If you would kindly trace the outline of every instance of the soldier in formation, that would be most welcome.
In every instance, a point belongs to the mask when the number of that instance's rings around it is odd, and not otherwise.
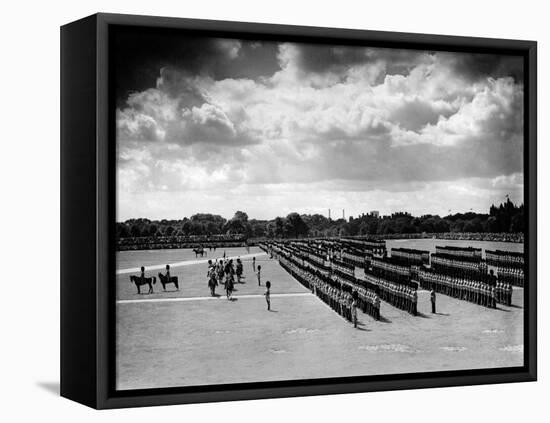
[[[511,284],[497,281],[495,288],[496,302],[509,306],[511,306],[512,302],[512,295],[513,289]]]
[[[498,279],[502,282],[508,283],[515,286],[524,287],[524,273],[523,269],[503,268],[498,268],[497,272],[498,274]]]
[[[356,292],[358,293],[357,300],[357,307],[365,313],[370,315],[376,320],[380,320],[380,300],[379,296],[375,291],[367,289],[359,285]]]
[[[392,282],[386,279],[369,274],[366,274],[367,281],[378,286],[380,291],[380,298],[389,303],[395,307],[408,312],[413,315],[417,315],[417,295],[415,287],[407,284]]]
[[[498,295],[501,291],[508,292],[506,287],[497,291],[498,282],[490,283],[477,280],[472,280],[445,275],[424,270],[420,270],[418,273],[419,282],[421,286],[428,289],[432,289],[442,294],[470,302],[490,308],[496,308],[497,301],[511,304],[511,294],[509,299],[502,295]]]
[[[362,288],[359,284],[353,285],[347,282],[343,282],[336,280],[332,277],[298,263],[298,260],[292,256],[285,257],[284,255],[279,255],[279,261],[282,267],[289,272],[292,276],[324,302],[333,310],[350,322],[356,326],[357,324],[357,309],[359,306],[359,289],[361,289],[363,311],[367,310],[367,313],[378,319],[380,318],[380,303],[377,295],[373,292]]]

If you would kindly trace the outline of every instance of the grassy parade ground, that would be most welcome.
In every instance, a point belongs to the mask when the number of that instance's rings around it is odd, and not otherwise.
[[[211,297],[207,285],[207,260],[223,256],[224,250],[208,251],[208,257],[198,257],[190,250],[118,251],[116,280],[117,314],[116,357],[117,389],[132,389],[349,376],[522,366],[523,362],[523,289],[514,287],[512,307],[498,304],[497,309],[491,309],[443,295],[437,294],[437,314],[431,314],[429,293],[421,289],[418,293],[418,316],[413,316],[386,303],[381,304],[381,320],[377,321],[359,311],[357,330],[293,278],[274,260],[255,246],[248,251],[243,248],[229,248],[224,251],[228,257],[241,257],[244,263],[244,278],[241,284],[236,283],[232,301],[227,300],[221,284],[217,289],[218,297]],[[140,295],[129,279],[130,275],[139,275],[140,265],[146,266],[146,275],[157,277],[153,294],[148,294],[145,286]],[[171,265],[171,275],[178,277],[180,284],[179,292],[170,284],[164,293],[158,277],[167,263]],[[418,240],[400,242],[388,240],[388,247],[432,248],[436,245],[456,245],[449,241],[422,240],[423,246],[408,245]],[[522,244],[464,242],[475,247],[522,250]],[[266,280],[271,280],[271,311],[267,311],[264,295]],[[256,257],[256,264],[262,266],[260,287],[252,268],[252,257]]]

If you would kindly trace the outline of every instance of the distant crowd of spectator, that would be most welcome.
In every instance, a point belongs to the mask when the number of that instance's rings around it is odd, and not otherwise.
[[[177,236],[157,236],[123,237],[117,239],[116,246],[118,251],[127,250],[166,249],[204,247],[238,247],[247,244],[252,245],[267,241],[267,238],[248,239],[242,234],[225,234],[221,235],[199,235]],[[450,232],[448,233],[423,233],[401,234],[369,235],[357,237],[346,237],[340,241],[355,247],[371,243],[379,243],[383,240],[392,239],[428,239],[432,238],[448,240],[470,240],[524,243],[524,233],[460,233]],[[332,238],[323,238],[329,240]]]
[[[367,239],[428,239],[432,238],[448,240],[488,241],[499,242],[505,242],[524,243],[524,233],[494,233],[472,232],[446,232],[444,233],[404,233],[360,236],[356,238]]]
[[[116,242],[116,247],[118,251],[135,250],[164,249],[190,248],[201,247],[208,248],[213,247],[220,248],[239,247],[246,244],[246,239],[244,235],[240,234],[231,234],[229,235],[200,235],[178,236],[160,236],[130,237],[118,238]]]

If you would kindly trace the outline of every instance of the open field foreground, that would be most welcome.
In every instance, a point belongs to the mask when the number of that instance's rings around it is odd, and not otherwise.
[[[494,310],[442,295],[437,296],[437,315],[430,314],[429,292],[420,290],[418,304],[419,316],[415,317],[384,302],[381,306],[382,319],[378,322],[360,311],[358,330],[338,315],[286,273],[277,263],[257,248],[251,248],[250,253],[243,249],[227,249],[227,256],[242,256],[244,263],[245,283],[236,284],[235,301],[227,301],[220,285],[218,298],[210,298],[206,282],[207,264],[188,250],[167,250],[118,253],[117,300],[117,389],[131,389],[349,376],[519,366],[523,364],[523,289],[514,289],[512,307],[500,305]],[[130,270],[142,264],[146,266],[172,264],[171,274],[179,278],[181,286],[178,292],[171,285],[165,293],[158,281],[154,288],[156,293],[137,295],[135,286],[129,280]],[[272,311],[268,313],[263,295],[265,279],[272,281]],[[262,286],[258,286],[248,254],[256,255],[257,263],[262,266]],[[150,270],[146,275],[157,275],[159,270]],[[217,256],[223,255],[223,251],[216,251]]]

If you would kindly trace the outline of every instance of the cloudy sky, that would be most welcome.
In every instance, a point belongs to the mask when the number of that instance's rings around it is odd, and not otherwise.
[[[117,34],[116,48],[117,126],[117,221],[141,216],[152,219],[179,218],[203,211],[229,217],[237,210],[246,211],[250,217],[265,219],[294,212],[326,214],[330,207],[335,217],[345,208],[347,216],[378,209],[382,214],[406,210],[416,215],[470,211],[486,212],[493,202],[502,202],[508,194],[513,201],[523,202],[523,75],[521,58],[506,56],[403,50],[190,37],[171,34]]]

